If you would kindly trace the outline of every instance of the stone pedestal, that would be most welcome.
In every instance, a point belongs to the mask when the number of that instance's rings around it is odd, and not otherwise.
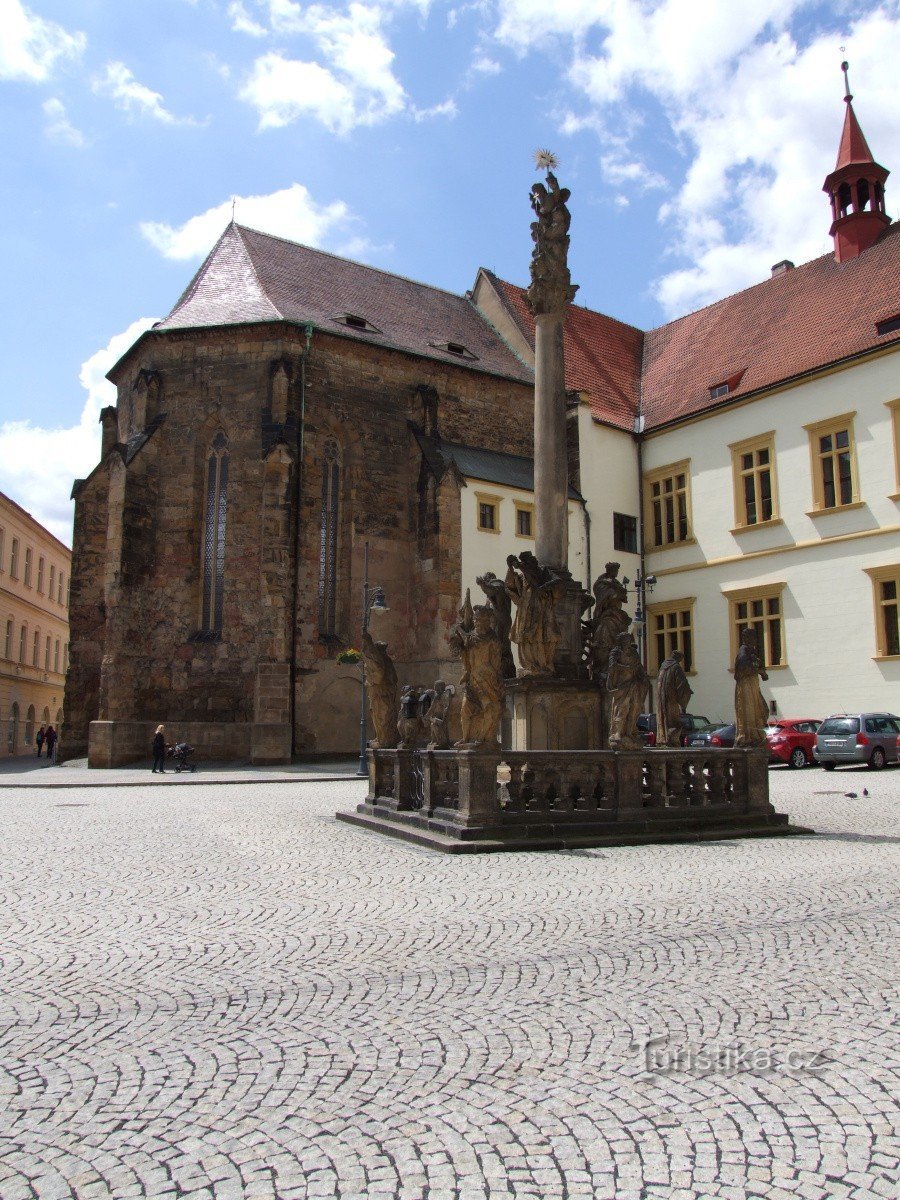
[[[586,678],[586,670],[582,663],[583,651],[582,617],[584,612],[585,596],[590,597],[583,586],[566,572],[557,569],[557,574],[565,576],[565,591],[556,601],[555,614],[561,635],[555,658],[555,677],[571,680]]]
[[[509,744],[503,748],[518,751],[599,750],[606,748],[604,742],[602,694],[597,686],[588,681],[572,679],[532,677],[518,679],[507,684],[507,694],[512,713]]]

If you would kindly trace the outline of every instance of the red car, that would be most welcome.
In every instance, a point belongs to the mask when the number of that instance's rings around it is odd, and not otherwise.
[[[800,768],[814,761],[813,751],[816,743],[816,733],[821,722],[817,719],[780,719],[769,722],[766,730],[770,763],[787,763],[791,768]]]

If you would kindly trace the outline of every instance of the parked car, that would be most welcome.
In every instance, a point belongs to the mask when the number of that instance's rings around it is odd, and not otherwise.
[[[734,722],[725,724],[713,724],[708,730],[695,732],[688,737],[686,744],[691,747],[699,747],[732,748],[735,742],[736,730]]]
[[[682,729],[681,746],[688,744],[687,740],[693,733],[712,728],[713,725],[706,716],[687,713],[682,713],[681,720]],[[640,715],[637,722],[638,728],[645,745],[656,745],[656,713],[646,713]]]
[[[898,762],[898,744],[900,737],[900,717],[890,713],[861,713],[857,714],[835,714],[824,720],[817,731],[815,757],[825,770],[832,770],[839,764],[866,764],[872,769],[880,769],[890,762]]]
[[[814,753],[817,731],[822,722],[818,719],[773,719],[767,724],[766,732],[770,763],[785,763],[794,768],[801,768],[814,761]]]

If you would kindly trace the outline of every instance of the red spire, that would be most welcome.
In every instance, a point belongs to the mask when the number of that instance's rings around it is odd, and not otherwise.
[[[872,154],[854,111],[852,104],[853,97],[849,90],[848,64],[845,60],[841,65],[845,80],[845,94],[844,99],[847,106],[835,169],[837,171],[851,164],[874,163]]]
[[[835,169],[826,177],[823,188],[830,197],[833,220],[830,231],[834,239],[836,260],[842,262],[857,257],[876,242],[890,221],[884,206],[884,187],[889,171],[875,161],[852,107],[852,95],[849,87],[848,64],[845,60],[841,65],[845,80],[845,117]]]

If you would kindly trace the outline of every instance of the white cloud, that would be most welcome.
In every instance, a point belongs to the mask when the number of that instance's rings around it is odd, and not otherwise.
[[[0,0],[0,80],[42,82],[48,79],[59,60],[80,56],[88,40],[82,32],[70,33],[59,25],[36,16],[22,5],[21,0]]]
[[[471,74],[476,75],[495,75],[500,73],[502,69],[501,64],[491,57],[485,54],[480,54],[472,62],[469,69]]]
[[[339,200],[326,205],[317,204],[303,185],[296,183],[287,188],[267,195],[235,197],[235,217],[240,223],[272,234],[315,246],[322,246],[327,238],[344,228],[354,220],[346,204]],[[140,228],[142,235],[167,259],[182,260],[201,257],[209,251],[231,218],[232,203],[230,199],[174,227],[164,222],[142,222]]]
[[[80,148],[86,144],[84,136],[81,131],[74,127],[71,123],[64,105],[58,98],[50,98],[45,101],[42,108],[46,118],[45,131],[47,137],[52,141],[62,144]]]
[[[836,151],[842,114],[837,42],[843,41],[860,83],[857,108],[876,155],[900,146],[900,115],[896,103],[895,65],[900,54],[900,21],[895,0],[872,6],[839,36],[829,28],[812,41],[807,27],[795,37],[792,22],[813,0],[760,0],[748,5],[724,4],[719,0],[555,0],[498,0],[495,39],[522,54],[536,52],[568,55],[568,79],[589,102],[586,116],[563,115],[561,131],[572,134],[594,126],[607,151],[601,160],[606,178],[627,195],[646,185],[662,187],[663,178],[643,172],[645,128],[640,124],[648,96],[661,108],[670,126],[669,145],[680,151],[688,164],[659,213],[669,235],[669,253],[686,261],[657,280],[654,294],[671,316],[763,279],[771,263],[786,256],[800,262],[829,250],[829,209],[819,189]]]
[[[138,82],[134,75],[122,62],[112,61],[107,64],[103,75],[95,80],[92,86],[95,93],[111,97],[117,107],[130,115],[146,116],[166,124],[193,123],[192,118],[178,118],[165,107],[161,94]]]
[[[438,117],[444,117],[455,118],[458,114],[458,108],[455,100],[451,97],[444,101],[427,109],[421,109],[415,108],[412,110],[414,120],[418,123]]]
[[[267,33],[266,27],[252,18],[241,0],[235,0],[229,5],[228,14],[231,19],[233,30],[254,37],[265,37]]]
[[[325,63],[287,58],[280,52],[270,52],[257,59],[239,96],[257,109],[260,128],[285,126],[305,115],[312,115],[332,130],[343,134],[358,125],[372,125],[404,110],[406,103],[405,91],[393,73],[394,55],[381,28],[385,9],[373,4],[352,3],[344,14],[322,4],[302,8],[290,0],[270,0],[270,17],[275,30],[306,34],[311,39]]]
[[[0,488],[67,544],[71,544],[73,507],[69,497],[74,479],[87,476],[98,462],[100,450],[99,414],[102,408],[116,402],[116,389],[103,376],[144,331],[153,325],[155,318],[140,318],[122,332],[112,337],[106,346],[89,357],[81,366],[79,379],[87,394],[79,421],[71,427],[44,428],[27,421],[13,421],[0,424]]]

